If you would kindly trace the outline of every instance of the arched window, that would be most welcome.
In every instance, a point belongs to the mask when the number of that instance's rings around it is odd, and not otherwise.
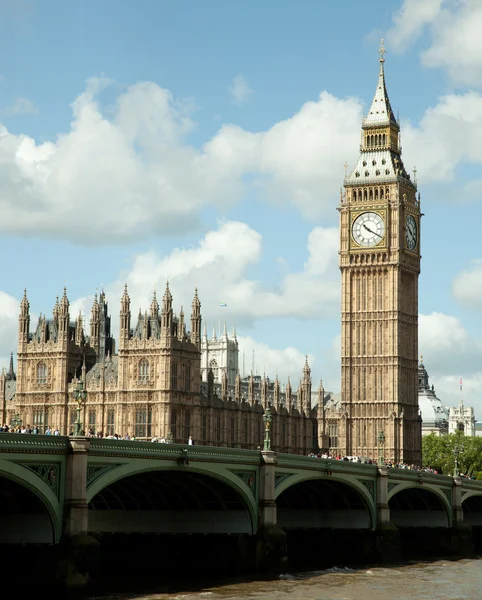
[[[365,188],[364,193],[364,200],[367,200],[367,191]]]
[[[357,192],[355,189],[353,192],[353,200],[356,201],[357,199]]]
[[[46,384],[47,382],[47,373],[48,373],[46,364],[42,362],[39,362],[37,366],[37,383],[40,384]]]
[[[382,142],[385,147],[386,143],[386,134],[383,134],[383,139],[382,137],[383,142]]]
[[[212,359],[210,362],[210,369],[212,370],[215,383],[216,382],[218,382],[218,365],[216,359]]]
[[[150,368],[149,361],[146,359],[142,359],[139,363],[139,382],[144,383],[148,382],[149,380],[149,374]]]
[[[373,192],[372,188],[370,188],[369,193],[369,199],[372,200],[373,200]]]
[[[378,200],[378,188],[376,188],[375,191],[375,200]]]
[[[384,191],[382,187],[380,190],[380,199],[383,199],[384,197]]]

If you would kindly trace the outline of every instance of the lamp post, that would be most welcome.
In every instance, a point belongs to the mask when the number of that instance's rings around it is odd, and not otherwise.
[[[384,448],[385,438],[383,430],[381,430],[378,435],[379,454],[378,459],[378,466],[384,466],[385,462],[384,455]]]
[[[458,463],[459,453],[460,452],[459,448],[455,448],[454,451],[454,472],[453,476],[456,477],[460,476],[459,475],[459,461]]]
[[[20,417],[18,412],[14,414],[14,415],[11,419],[11,426],[15,428],[21,425],[22,424],[22,420]]]
[[[265,426],[264,451],[271,451],[270,433],[270,429],[272,421],[272,416],[270,408],[268,407],[265,412],[263,416],[263,421]]]
[[[81,410],[86,400],[87,396],[87,392],[84,387],[84,383],[81,379],[77,385],[73,392],[74,399],[77,403],[77,416],[76,421],[74,425],[74,430],[73,432],[74,436],[80,436],[82,429],[82,423],[80,419],[81,415]]]

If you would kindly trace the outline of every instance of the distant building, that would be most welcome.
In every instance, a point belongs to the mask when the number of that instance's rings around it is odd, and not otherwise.
[[[464,406],[462,397],[458,407],[450,407],[449,416],[449,433],[454,433],[457,431],[462,431],[467,436],[476,436],[476,421],[473,407],[468,407]]]
[[[419,365],[418,372],[418,393],[419,405],[422,417],[422,435],[428,435],[433,433],[439,436],[448,433],[449,427],[449,411],[442,403],[435,393],[434,385],[429,385],[429,377],[421,358]]]
[[[238,370],[238,366],[239,348],[235,328],[233,328],[231,339],[228,336],[225,322],[223,332],[218,340],[214,326],[211,339],[208,339],[206,325],[204,325],[204,330],[201,342],[201,381],[207,384],[209,371],[211,370],[213,374],[213,380],[215,384],[222,385],[223,373],[227,373],[228,385],[234,387]]]

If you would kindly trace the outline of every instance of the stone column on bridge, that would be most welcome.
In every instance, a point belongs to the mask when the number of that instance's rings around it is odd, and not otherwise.
[[[377,518],[375,535],[377,560],[383,563],[391,564],[399,561],[401,556],[399,529],[390,523],[390,511],[388,499],[388,485],[389,473],[387,467],[383,466],[377,469],[376,490],[376,512]]]
[[[452,523],[454,527],[458,525],[463,522],[462,494],[462,479],[458,476],[453,476],[452,499]]]
[[[276,453],[272,451],[261,451],[259,496],[256,562],[258,567],[264,570],[278,570],[287,559],[286,534],[277,524],[277,508],[275,496],[275,475],[277,459]]]
[[[87,438],[76,437],[78,438],[70,438],[70,451],[67,457],[64,514],[64,525],[63,536],[59,549],[58,573],[59,581],[69,588],[80,588],[90,583],[97,575],[99,563],[99,558],[98,554],[99,544],[93,537],[88,534],[89,526],[87,494],[87,473],[88,453],[90,442]]]
[[[71,438],[70,442],[71,450],[67,458],[65,501],[65,516],[64,535],[72,536],[88,532],[88,510],[87,495],[86,491],[87,487],[87,466],[88,450],[90,446],[90,441],[86,438]]]
[[[390,513],[388,501],[388,469],[385,467],[378,468],[376,484],[376,502],[377,524],[377,528],[385,526],[390,523]]]

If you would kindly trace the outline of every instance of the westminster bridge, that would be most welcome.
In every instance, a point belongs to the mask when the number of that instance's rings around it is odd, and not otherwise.
[[[229,536],[244,540],[258,564],[285,559],[287,535],[288,547],[311,540],[318,544],[316,532],[323,532],[323,540],[330,540],[330,554],[336,556],[336,546],[367,549],[367,539],[375,559],[396,553],[400,530],[407,539],[418,546],[426,539],[436,552],[442,549],[463,553],[473,546],[473,531],[482,531],[482,482],[419,471],[253,450],[88,438],[2,434],[0,438],[0,544],[54,546],[69,540],[101,540],[108,537],[117,541],[141,535],[177,537]],[[257,541],[249,547],[249,539]]]

